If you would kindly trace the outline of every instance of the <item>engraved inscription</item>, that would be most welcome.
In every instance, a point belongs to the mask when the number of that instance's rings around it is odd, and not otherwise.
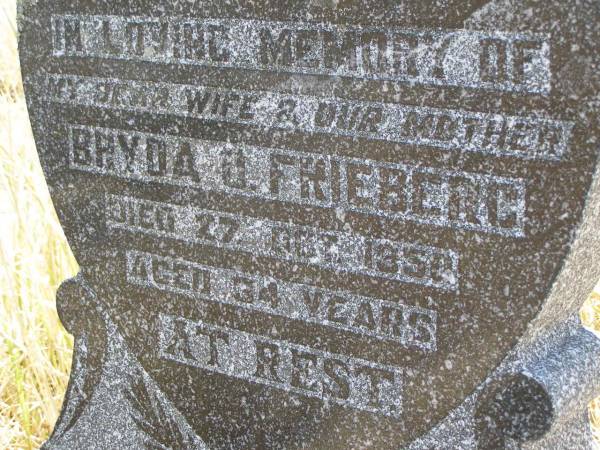
[[[455,251],[382,239],[376,239],[350,233],[329,231],[268,220],[179,205],[161,203],[117,195],[106,195],[106,221],[108,229],[123,229],[157,236],[161,236],[228,249],[237,250],[263,256],[346,272],[425,285],[448,290],[458,290],[458,255]]]
[[[453,172],[347,158],[208,141],[193,140],[169,136],[92,127],[69,126],[70,148],[69,167],[76,169],[119,176],[128,179],[140,179],[186,186],[196,186],[206,191],[217,191],[296,203],[322,206],[446,227],[468,229],[516,237],[524,236],[526,187],[522,180],[459,172]]]
[[[83,273],[76,280],[99,312],[89,355],[120,352],[132,369],[117,377],[91,377],[82,394],[93,394],[95,384],[121,380],[124,395],[119,416],[102,424],[108,441],[137,425],[127,443],[137,448],[155,440],[166,448],[184,448],[201,441],[210,447],[257,448],[307,446],[333,448],[449,447],[461,444],[486,447],[486,431],[480,426],[446,442],[439,426],[479,407],[490,374],[502,373],[514,346],[543,308],[586,213],[586,198],[593,178],[596,108],[595,50],[585,8],[552,3],[487,2],[457,0],[370,2],[337,0],[298,2],[100,1],[55,1],[26,6],[21,28],[24,77],[39,154],[67,236],[80,257]],[[88,426],[90,416],[109,417],[103,400],[87,409],[70,409],[57,444]]]
[[[550,93],[551,85],[549,36],[545,34],[487,32],[468,30],[441,31],[437,30],[406,30],[390,27],[366,27],[343,25],[275,22],[250,20],[129,17],[85,15],[55,15],[51,18],[54,56],[74,56],[195,65],[349,77],[364,79],[387,80],[425,84],[545,94]]]
[[[227,328],[169,315],[161,314],[158,319],[159,331],[159,354],[164,359],[242,379],[305,396],[333,402],[348,407],[399,418],[402,412],[402,373],[400,369],[354,358],[322,351],[284,341],[276,340]]]
[[[573,123],[532,117],[518,117],[434,108],[406,106],[388,103],[353,101],[336,98],[322,99],[318,97],[259,91],[228,90],[192,85],[130,81],[70,75],[48,75],[40,92],[41,96],[55,102],[112,109],[172,114],[187,117],[260,126],[267,128],[291,129],[305,132],[369,138],[418,146],[429,146],[450,151],[466,151],[494,155],[506,155],[527,159],[560,160],[566,155]]]
[[[303,321],[350,331],[357,334],[372,336],[381,340],[392,340],[406,347],[432,351],[436,350],[436,330],[437,314],[431,310],[368,297],[357,296],[347,292],[326,290],[303,284],[286,282],[269,277],[248,274],[238,271],[202,265],[181,259],[177,259],[133,250],[126,252],[127,281],[134,284],[187,295],[196,298],[239,306]]]

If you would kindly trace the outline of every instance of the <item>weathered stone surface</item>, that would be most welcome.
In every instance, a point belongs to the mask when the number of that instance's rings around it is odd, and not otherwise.
[[[62,414],[47,448],[514,448],[582,448],[581,415],[595,385],[581,375],[596,369],[597,343],[573,318],[579,304],[600,274],[585,252],[598,251],[598,182],[592,184],[598,156],[598,54],[600,6],[596,2],[526,1],[352,2],[201,2],[59,0],[26,2],[21,15],[21,59],[31,118],[41,160],[59,217],[82,269],[78,277],[63,284],[56,300],[63,323],[77,337],[72,378]]]

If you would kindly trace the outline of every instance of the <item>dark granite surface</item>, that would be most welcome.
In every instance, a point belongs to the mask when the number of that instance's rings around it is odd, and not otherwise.
[[[74,370],[63,413],[48,448],[195,448],[401,448],[430,430],[477,388],[513,348],[547,299],[580,225],[598,156],[599,5],[595,2],[528,1],[524,2],[440,1],[436,2],[240,1],[25,1],[21,19],[21,59],[34,135],[57,212],[83,271],[59,290],[58,305],[64,325],[77,336]],[[504,448],[503,434],[517,441],[537,438],[548,429],[553,407],[542,385],[515,375],[487,391],[476,412],[480,448]],[[510,420],[489,425],[489,417],[501,416],[494,401],[506,391]],[[518,420],[520,402],[532,413]]]

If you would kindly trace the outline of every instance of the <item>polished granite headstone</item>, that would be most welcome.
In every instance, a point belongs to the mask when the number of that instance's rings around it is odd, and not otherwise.
[[[600,5],[592,1],[306,1],[24,0],[20,16],[20,52],[32,126],[53,201],[82,272],[59,288],[56,301],[62,322],[76,337],[72,375],[61,416],[46,448],[419,449],[585,448],[584,407],[597,385],[598,345],[576,320],[577,308],[600,274],[589,253],[599,251],[600,188],[594,180],[600,134]]]

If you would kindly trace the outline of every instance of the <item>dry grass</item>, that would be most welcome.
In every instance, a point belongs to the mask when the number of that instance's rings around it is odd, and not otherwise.
[[[590,330],[595,332],[600,337],[600,283],[598,283],[595,290],[586,301],[580,311],[580,315],[583,326]],[[592,432],[594,437],[596,449],[600,449],[600,397],[598,397],[590,403],[588,408],[590,420],[592,427]]]
[[[55,309],[55,290],[62,280],[76,273],[77,268],[54,212],[33,143],[18,72],[16,41],[14,30],[15,0],[0,0],[0,280],[0,449],[37,449],[51,431],[57,418],[68,379],[71,359],[72,341],[60,324]]]
[[[36,449],[49,435],[57,418],[68,379],[72,349],[72,340],[59,323],[55,308],[55,291],[62,280],[77,273],[77,265],[68,247],[52,206],[34,146],[24,103],[18,67],[15,30],[15,0],[0,0],[0,449]],[[582,310],[582,321],[588,327],[600,331],[600,293],[591,296]],[[590,404],[590,416],[600,443],[600,398]]]

